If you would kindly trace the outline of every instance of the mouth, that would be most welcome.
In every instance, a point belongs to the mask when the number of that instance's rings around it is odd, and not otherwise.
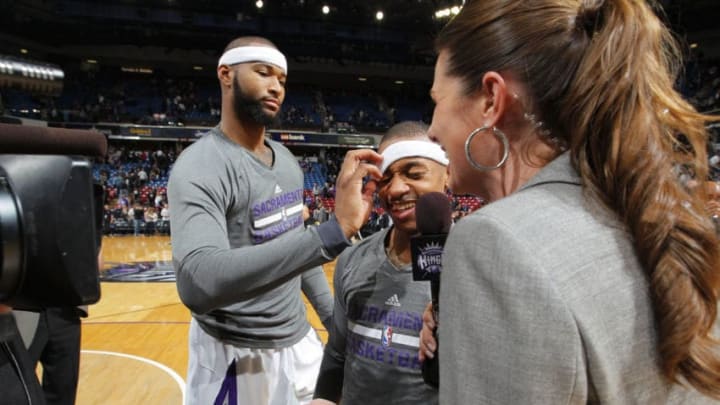
[[[415,209],[416,201],[398,201],[400,202],[388,203],[390,211],[395,221],[400,221],[405,219],[413,214]]]
[[[278,111],[280,107],[279,101],[276,99],[262,99],[262,104],[269,109],[273,111]]]

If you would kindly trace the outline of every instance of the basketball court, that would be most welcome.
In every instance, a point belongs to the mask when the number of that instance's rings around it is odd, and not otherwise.
[[[170,237],[166,236],[110,236],[103,239],[104,278],[112,281],[103,281],[101,299],[97,304],[90,306],[88,318],[83,319],[82,346],[77,405],[93,405],[182,404],[185,385],[184,380],[187,364],[187,335],[191,316],[189,310],[180,302],[174,282],[168,281],[167,272],[172,269]],[[327,333],[313,309],[305,299],[308,310],[308,319],[318,332],[323,341],[327,341]],[[334,262],[325,265],[325,272],[331,287]]]

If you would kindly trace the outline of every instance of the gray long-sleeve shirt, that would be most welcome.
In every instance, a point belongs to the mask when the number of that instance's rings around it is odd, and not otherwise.
[[[264,164],[245,148],[231,141],[216,127],[184,151],[175,164],[171,173],[168,189],[171,216],[173,261],[177,276],[177,286],[181,299],[190,309],[204,331],[217,339],[244,347],[261,348],[287,347],[297,342],[306,334],[309,327],[300,293],[302,272],[328,262],[349,244],[336,221],[330,221],[317,227],[304,228],[302,217],[303,193],[303,174],[294,156],[281,144],[267,139],[266,144],[274,151],[274,162],[271,168]]]
[[[385,253],[384,241],[389,229],[384,229],[345,251],[337,261],[334,280],[335,292],[335,306],[332,323],[314,396],[336,402],[341,399],[344,405],[403,404],[438,404],[438,391],[424,383],[421,373],[421,364],[418,359],[419,333],[422,326],[422,314],[431,297],[429,282],[413,281],[411,265],[398,269],[389,261]]]

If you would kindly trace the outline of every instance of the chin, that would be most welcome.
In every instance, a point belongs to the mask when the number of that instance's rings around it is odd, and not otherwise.
[[[415,223],[410,224],[402,224],[394,223],[394,225],[398,231],[402,231],[401,232],[411,236],[416,234],[418,233],[417,228]]]
[[[279,112],[278,110],[268,109],[270,108],[264,108],[263,111],[264,115],[268,118],[270,119],[274,119],[278,116]]]

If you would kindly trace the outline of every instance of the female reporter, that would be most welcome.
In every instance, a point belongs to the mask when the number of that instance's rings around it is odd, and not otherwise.
[[[440,34],[436,42],[439,53],[431,94],[436,104],[430,133],[450,157],[450,185],[453,192],[478,194],[492,203],[462,220],[452,229],[445,249],[440,312],[440,402],[450,404],[704,403],[720,397],[720,356],[710,333],[715,323],[720,282],[720,243],[705,208],[706,192],[690,190],[680,182],[672,167],[685,164],[701,180],[707,175],[705,123],[712,118],[698,113],[672,88],[678,67],[678,49],[670,34],[646,2],[635,0],[470,0]],[[422,350],[429,351],[429,333],[424,329]]]

